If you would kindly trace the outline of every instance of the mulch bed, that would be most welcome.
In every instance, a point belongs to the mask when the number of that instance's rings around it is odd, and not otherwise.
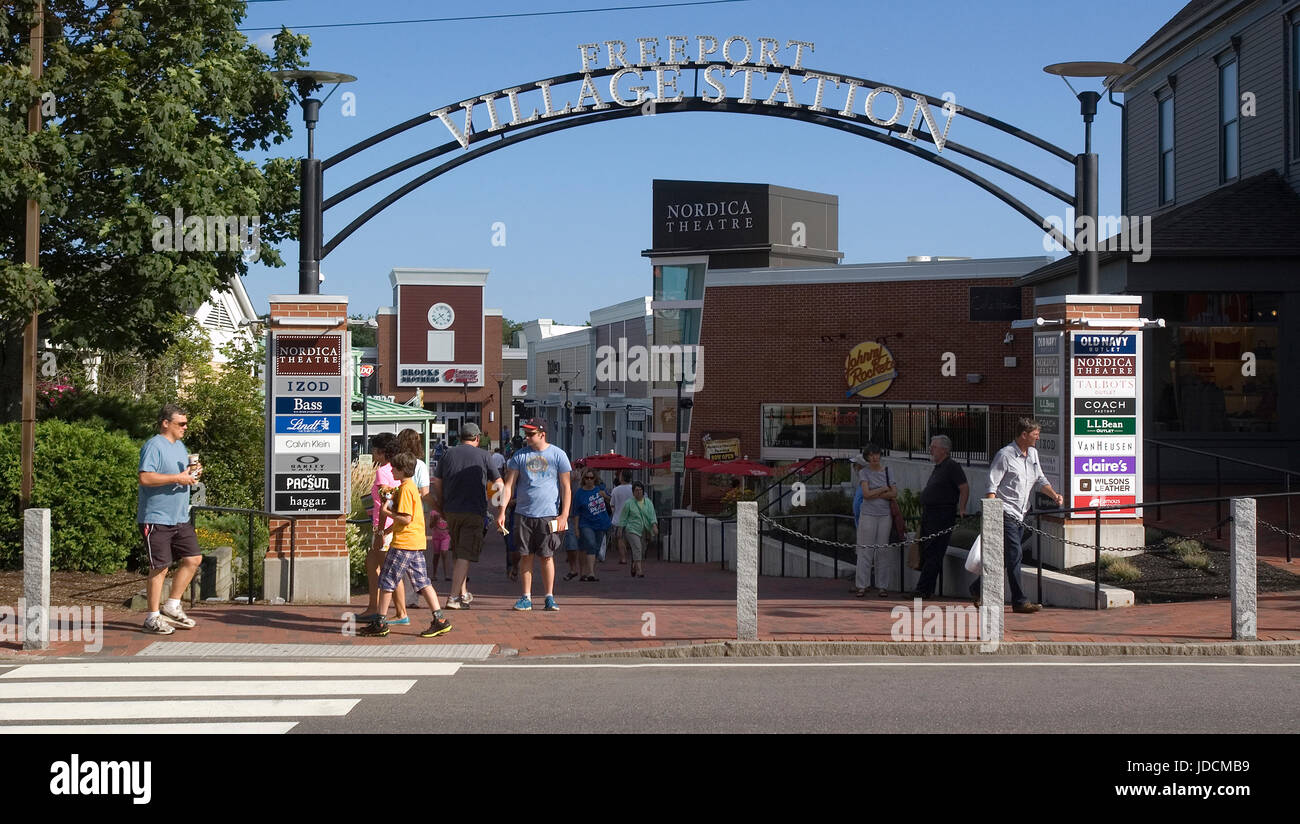
[[[123,607],[124,602],[146,587],[147,578],[134,572],[126,571],[108,574],[54,571],[51,575],[51,605],[68,606],[102,606],[107,609]],[[23,571],[19,570],[0,570],[0,605],[15,607],[23,594]]]
[[[1169,550],[1151,551],[1125,558],[1142,572],[1137,581],[1125,582],[1109,579],[1103,569],[1101,582],[1133,591],[1136,603],[1168,603],[1225,598],[1229,597],[1230,578],[1227,551],[1206,547],[1211,563],[1207,570],[1185,567]],[[1269,563],[1260,561],[1256,566],[1257,593],[1300,590],[1300,576],[1287,571]],[[1066,569],[1064,573],[1089,580],[1094,578],[1094,565],[1090,563]]]

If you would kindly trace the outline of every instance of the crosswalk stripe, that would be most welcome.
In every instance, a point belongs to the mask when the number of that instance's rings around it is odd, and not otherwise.
[[[267,722],[192,723],[98,724],[7,725],[0,725],[0,734],[53,734],[57,735],[114,734],[144,734],[148,735],[167,734],[285,734],[298,725],[295,721]]]
[[[292,716],[342,716],[351,711],[361,699],[298,699],[200,700],[172,699],[163,701],[47,702],[19,702],[0,705],[0,721],[79,720],[102,720],[164,718],[268,718]]]
[[[370,679],[366,680],[293,680],[179,681],[76,681],[72,682],[18,681],[0,684],[0,700],[44,698],[109,698],[132,697],[187,698],[227,696],[264,697],[269,696],[356,695],[387,695],[404,694],[414,686],[415,680]]]
[[[240,662],[188,661],[170,662],[133,660],[125,662],[28,664],[0,674],[0,679],[111,678],[200,678],[249,676],[264,677],[396,677],[447,676],[455,674],[462,665],[458,662],[438,662],[416,661],[399,662],[381,661],[349,662],[321,661],[297,662]],[[184,694],[183,684],[175,692]]]

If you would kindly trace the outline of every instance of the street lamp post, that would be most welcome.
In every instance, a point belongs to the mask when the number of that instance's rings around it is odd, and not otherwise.
[[[461,380],[463,389],[463,396],[464,400],[463,405],[463,410],[462,427],[469,419],[469,411],[468,392],[469,380],[467,376]]]
[[[499,431],[498,446],[504,447],[506,430],[503,409],[503,388],[505,380],[501,378],[497,379],[498,387],[498,417]]]
[[[1069,82],[1068,77],[1107,77],[1125,74],[1136,68],[1128,64],[1099,61],[1056,63],[1043,68],[1045,72],[1060,76],[1078,99],[1085,128],[1084,153],[1075,156],[1075,197],[1076,223],[1072,238],[1074,242],[1073,252],[1078,256],[1078,290],[1080,294],[1098,294],[1100,290],[1098,240],[1099,184],[1099,156],[1092,152],[1091,139],[1092,123],[1095,117],[1100,94],[1094,91],[1077,92]]]
[[[308,131],[308,155],[300,164],[300,221],[299,294],[319,294],[322,223],[322,173],[320,160],[314,156],[314,132],[323,100],[309,96],[324,83],[334,83],[335,87],[325,99],[342,83],[356,81],[356,76],[333,72],[313,70],[288,70],[269,73],[280,80],[297,82],[305,124]]]

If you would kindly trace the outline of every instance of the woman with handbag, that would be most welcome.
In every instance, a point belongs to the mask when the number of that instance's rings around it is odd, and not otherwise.
[[[624,505],[620,516],[619,525],[624,528],[624,536],[627,541],[632,559],[631,572],[633,577],[644,578],[644,555],[646,539],[658,536],[657,517],[652,503],[645,493],[643,484],[638,481],[632,484],[633,497]]]
[[[865,548],[889,543],[893,520],[890,503],[897,497],[897,489],[891,482],[887,468],[881,463],[881,448],[875,444],[868,444],[863,453],[868,464],[859,471],[859,485],[863,498],[856,535],[857,557],[855,581],[857,597],[864,597],[871,584],[873,567],[878,597],[889,597],[885,582],[892,579],[895,554],[888,548]]]

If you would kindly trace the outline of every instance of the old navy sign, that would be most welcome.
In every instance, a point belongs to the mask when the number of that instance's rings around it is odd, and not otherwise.
[[[1081,334],[1075,336],[1073,340],[1073,352],[1074,356],[1089,355],[1137,355],[1137,334]]]

